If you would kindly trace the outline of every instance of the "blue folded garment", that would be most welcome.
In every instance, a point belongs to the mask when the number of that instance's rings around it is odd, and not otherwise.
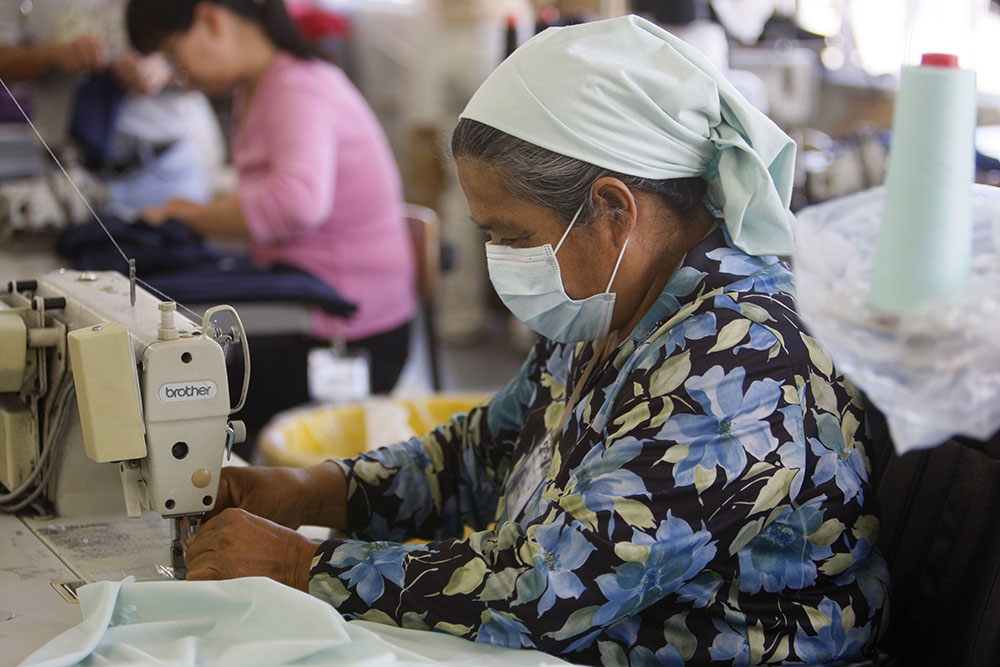
[[[77,88],[70,125],[71,135],[77,140],[82,156],[82,162],[88,169],[99,170],[110,162],[117,132],[118,120],[124,99],[125,93],[108,70],[93,74]]]
[[[138,277],[172,299],[183,304],[198,304],[264,302],[301,303],[317,306],[331,314],[350,317],[358,307],[320,279],[288,265],[258,267],[245,255],[223,250],[203,240],[181,221],[168,220],[158,227],[140,221],[133,223],[111,218],[104,223],[126,256],[136,260]],[[67,229],[58,240],[56,250],[59,255],[69,260],[74,268],[81,270],[117,270],[128,274],[128,264],[108,238],[107,233],[96,222]]]

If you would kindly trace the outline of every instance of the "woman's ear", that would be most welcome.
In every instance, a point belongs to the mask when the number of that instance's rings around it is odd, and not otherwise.
[[[635,196],[627,186],[619,179],[608,176],[597,179],[592,187],[592,195],[595,200],[595,206],[599,214],[612,216],[618,243],[624,243],[624,239],[628,238],[635,226],[638,215],[638,208]]]
[[[206,28],[212,37],[218,37],[222,34],[224,19],[224,11],[221,5],[213,2],[199,2],[194,9],[194,24],[200,23]]]

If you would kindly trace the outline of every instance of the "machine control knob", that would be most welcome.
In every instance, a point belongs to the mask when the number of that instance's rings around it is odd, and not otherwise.
[[[43,310],[64,309],[66,306],[66,299],[63,297],[37,297],[31,302],[31,307],[33,311]]]
[[[231,420],[230,423],[234,431],[233,444],[238,444],[246,441],[246,434],[247,432],[245,424],[240,420]]]
[[[36,280],[21,280],[19,281],[14,281],[8,282],[7,289],[8,293],[22,292],[29,291],[34,292],[37,288],[38,284]]]
[[[212,475],[210,471],[204,468],[195,469],[191,479],[193,485],[198,488],[205,488],[211,483]]]
[[[240,420],[230,420],[227,425],[227,440],[225,448],[226,460],[231,459],[232,449],[235,444],[241,443],[246,441],[246,425]]]

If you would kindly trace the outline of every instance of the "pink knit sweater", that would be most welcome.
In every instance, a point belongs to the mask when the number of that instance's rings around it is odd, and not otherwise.
[[[324,340],[336,335],[352,341],[391,330],[412,319],[416,313],[415,262],[403,216],[400,177],[384,134],[370,107],[340,69],[320,61],[303,61],[280,52],[264,75],[248,107],[245,91],[237,91],[234,107],[233,161],[238,175],[238,198],[251,238],[251,256],[260,264],[288,263],[318,277],[360,307],[351,319],[330,316],[318,310],[314,314],[311,334]]]

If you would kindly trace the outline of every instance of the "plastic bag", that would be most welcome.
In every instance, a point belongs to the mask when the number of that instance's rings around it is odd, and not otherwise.
[[[798,311],[809,332],[822,344],[839,368],[886,416],[893,442],[899,452],[935,446],[958,434],[985,441],[1000,429],[1000,188],[975,185],[973,251],[970,281],[961,292],[923,304],[902,316],[890,315],[871,309],[867,301],[880,224],[884,188],[877,188],[805,209],[798,214],[794,263]]]

